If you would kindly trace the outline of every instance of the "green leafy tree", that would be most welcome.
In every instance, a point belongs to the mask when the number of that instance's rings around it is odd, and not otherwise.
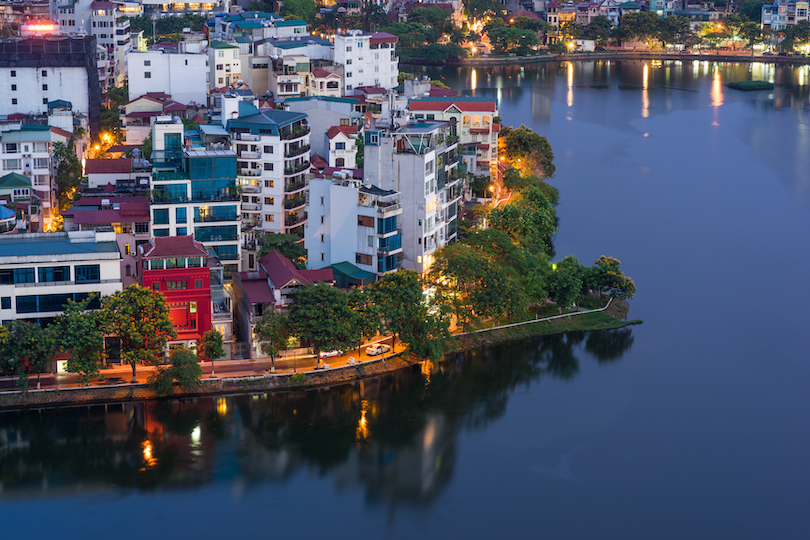
[[[752,56],[754,51],[753,49],[754,45],[762,41],[762,30],[757,22],[747,21],[740,27],[739,34],[742,39],[746,41],[746,46],[751,49]]]
[[[551,237],[557,229],[556,212],[548,199],[538,187],[531,187],[524,190],[520,199],[508,205],[492,209],[489,214],[489,218],[491,226],[506,233],[517,243],[533,252],[549,252],[551,248]]]
[[[492,17],[501,17],[506,15],[506,9],[504,5],[496,0],[468,0],[466,3],[466,10],[468,15],[474,19],[481,20]]]
[[[601,292],[606,293],[611,297],[623,300],[632,298],[636,292],[636,287],[632,279],[624,275],[620,267],[620,261],[612,257],[601,256],[594,264],[600,269],[599,283]]]
[[[503,155],[515,166],[523,171],[532,171],[542,178],[551,178],[555,175],[554,155],[551,147],[546,138],[534,132],[522,124],[519,128],[513,129],[507,126],[503,127],[499,138],[503,140]]]
[[[71,141],[70,146],[61,142],[56,142],[53,146],[53,154],[55,161],[55,178],[56,183],[57,199],[60,211],[69,208],[73,197],[77,193],[80,186],[83,175],[83,171],[81,163],[73,150]]]
[[[211,329],[204,333],[198,345],[198,356],[203,359],[207,359],[211,361],[212,366],[211,375],[214,376],[214,362],[226,355],[223,344],[223,337],[221,333],[215,329]]]
[[[104,337],[101,327],[98,311],[87,309],[91,302],[95,300],[96,294],[80,302],[68,301],[63,315],[57,318],[56,322],[58,326],[61,349],[71,355],[67,363],[67,371],[79,374],[78,383],[85,385],[89,384],[90,379],[99,375],[99,365],[102,359]]]
[[[317,5],[315,0],[284,0],[283,5],[280,11],[281,15],[288,19],[301,19],[311,24],[314,23],[317,11]]]
[[[692,33],[690,21],[687,17],[679,16],[671,16],[658,19],[656,36],[664,48],[671,43],[685,43],[692,38]]]
[[[572,21],[566,21],[562,26],[560,30],[560,34],[565,40],[569,40],[582,38],[585,34],[585,29],[583,25],[579,23]]]
[[[354,317],[352,325],[358,346],[358,360],[362,360],[362,339],[373,339],[377,334],[381,327],[382,321],[382,313],[380,307],[374,303],[368,291],[364,288],[355,288],[349,294],[349,305],[353,311]]]
[[[426,27],[432,28],[436,30],[441,34],[449,34],[452,30],[452,11],[443,9],[437,6],[425,8],[417,8],[411,11],[408,15],[408,22],[413,22],[421,24]]]
[[[295,292],[288,316],[289,325],[293,334],[306,341],[312,346],[320,368],[320,352],[348,348],[354,341],[354,331],[352,327],[354,316],[348,302],[348,294],[344,291],[321,282],[311,287],[301,287]]]
[[[760,22],[761,23],[762,7],[764,3],[758,0],[745,0],[740,6],[740,15],[754,22],[758,27]]]
[[[263,352],[270,356],[273,370],[275,369],[275,359],[281,352],[287,348],[287,343],[291,335],[291,330],[287,315],[273,310],[266,310],[263,314],[261,319],[255,327],[255,332],[259,338]]]
[[[150,387],[160,396],[167,396],[173,394],[173,386],[175,382],[185,391],[192,391],[198,389],[201,385],[202,370],[195,352],[184,346],[180,346],[172,349],[170,353],[170,362],[168,366],[160,366],[150,375],[149,380]]]
[[[294,263],[298,269],[302,269],[306,268],[307,252],[300,241],[300,238],[294,235],[277,233],[265,233],[260,239],[260,248],[256,256],[260,258],[272,251],[276,251]]]
[[[381,27],[388,24],[388,18],[385,9],[382,5],[367,1],[364,4],[364,10],[365,20],[367,24],[367,29],[370,31],[375,31]]]
[[[500,26],[502,27],[493,28],[488,31],[488,36],[490,41],[498,51],[508,51],[515,50],[522,47],[532,47],[539,44],[539,40],[534,32],[529,30],[524,30],[508,26]]]
[[[18,378],[18,385],[27,391],[28,385],[27,371],[34,371],[37,375],[37,388],[41,388],[41,373],[50,371],[51,362],[59,352],[58,329],[54,326],[43,328],[29,322],[21,320],[14,320],[9,324],[7,337],[5,355],[9,364],[9,371],[16,371]]]
[[[164,296],[159,292],[135,284],[123,290],[103,298],[101,314],[102,328],[109,334],[117,336],[121,342],[121,353],[123,361],[132,366],[133,383],[137,382],[136,375],[136,364],[155,365],[161,363],[165,346],[168,341],[176,337]]]
[[[591,20],[589,24],[585,27],[584,34],[585,38],[594,40],[598,45],[603,46],[608,44],[612,25],[609,19],[606,16],[600,15]]]
[[[557,305],[560,313],[562,313],[562,308],[571,306],[580,293],[582,286],[581,277],[581,268],[576,258],[572,256],[567,256],[554,266],[557,266],[547,275],[547,284],[549,296]]]
[[[659,17],[656,13],[648,11],[640,11],[627,13],[623,15],[619,26],[623,29],[624,34],[630,37],[643,41],[648,41],[657,35]]]

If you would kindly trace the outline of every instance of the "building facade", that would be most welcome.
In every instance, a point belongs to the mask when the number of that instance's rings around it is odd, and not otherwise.
[[[384,32],[372,33],[364,33],[359,30],[350,30],[344,33],[335,33],[334,50],[334,63],[344,65],[343,95],[353,95],[358,86],[377,86],[387,89],[391,89],[398,85],[398,59],[395,48],[398,40],[396,36]]]

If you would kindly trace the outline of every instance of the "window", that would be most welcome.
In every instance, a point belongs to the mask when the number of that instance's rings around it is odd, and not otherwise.
[[[7,159],[3,161],[3,170],[12,170],[21,168],[21,160],[17,159]]]
[[[270,180],[265,180],[264,185],[265,183],[265,188],[273,188],[274,186],[274,181]]]
[[[345,150],[345,142],[337,142],[335,145],[335,149],[338,150]]]
[[[274,152],[274,148],[275,147],[267,145],[269,146],[264,146],[264,153],[266,153],[273,154]]]
[[[187,281],[166,281],[166,290],[183,290],[187,289]]]
[[[152,285],[152,289],[155,290],[160,290],[160,286],[159,282],[153,282]]]
[[[153,229],[153,235],[156,237],[168,237],[169,235],[169,229],[167,228],[155,228],[157,229]]]
[[[216,66],[216,70],[223,70],[223,65],[221,64],[217,64]]]
[[[10,72],[10,76],[12,77],[16,77],[16,72],[15,70],[11,70]]]
[[[49,104],[48,103],[48,98],[42,98],[42,103],[45,105]]]
[[[151,72],[144,72],[144,78],[146,79],[150,79],[151,77]]]
[[[346,52],[352,52],[352,48],[351,46],[347,46],[346,48]]]
[[[148,222],[136,222],[135,225],[135,234],[148,234],[149,224]]]
[[[335,166],[338,167],[342,167],[345,165],[345,161],[344,158],[337,158],[335,161]]]
[[[144,62],[144,66],[147,67],[151,66],[151,61],[149,60],[145,60]]]
[[[154,209],[153,214],[153,223],[157,225],[165,225],[169,224],[169,213],[168,209]]]
[[[224,79],[221,76],[219,79],[218,77],[218,82],[219,84],[223,84]]]
[[[368,236],[368,245],[369,247],[373,247],[373,236]]]
[[[356,264],[368,265],[372,265],[372,260],[373,262],[372,256],[367,254],[356,254]]]
[[[33,164],[34,168],[41,169],[47,169],[49,166],[49,159],[47,158],[35,158]]]
[[[321,239],[321,243],[324,243],[325,241],[325,235],[323,234],[320,235]]]
[[[196,280],[195,284],[195,288],[202,288],[203,286],[203,281],[201,280]]]
[[[35,273],[34,268],[19,268],[13,270],[12,274],[13,278],[13,283],[17,284],[24,283],[35,283]]]
[[[176,231],[176,236],[186,236],[188,235],[187,228],[188,227],[178,227]]]
[[[12,98],[12,105],[17,105],[18,101],[16,98]]]
[[[373,227],[374,227],[374,218],[370,216],[358,216],[358,226]]]
[[[352,76],[352,72],[347,72],[346,74],[346,78],[351,78]]]
[[[11,85],[11,90],[14,91],[18,90],[17,89],[17,86],[14,84]]]
[[[5,153],[18,153],[19,151],[19,147],[17,143],[6,143],[5,146]]]
[[[185,60],[185,64],[187,67],[188,63],[188,60]]]
[[[264,165],[264,170],[269,171],[273,171],[274,169],[274,164],[272,163],[265,162]]]
[[[353,85],[347,85],[346,87],[347,91],[351,91],[353,87],[351,86]]]
[[[320,216],[320,221],[322,225],[324,222],[324,216]]]
[[[1,298],[0,299],[0,309],[11,309],[11,297],[3,297]]]
[[[76,283],[100,283],[100,265],[96,264],[97,265],[77,265],[75,268],[75,278]]]
[[[61,282],[70,281],[70,266],[59,266],[57,267],[40,267],[38,270],[38,280],[40,283],[55,282]]]
[[[346,65],[350,65],[352,64],[352,60],[351,59],[347,59],[346,61]]]
[[[267,222],[274,222],[274,218],[275,216],[271,214],[265,214],[264,216],[264,220]]]
[[[125,254],[127,255],[131,255],[131,246],[128,242],[126,245],[125,243]]]
[[[47,77],[48,73],[47,75],[47,70],[42,70],[43,71],[41,73],[42,77]]]
[[[176,208],[176,223],[180,224],[185,223],[187,223],[187,208],[185,207],[180,207]]]
[[[274,198],[269,197],[265,197],[264,202],[265,205],[274,205]]]
[[[321,261],[324,261],[325,260],[324,255],[325,254],[321,253]]]
[[[43,84],[42,86],[42,90],[45,91],[49,90],[48,89],[48,85],[47,84]]]
[[[131,265],[127,264],[125,268],[125,276],[127,277],[131,277]]]

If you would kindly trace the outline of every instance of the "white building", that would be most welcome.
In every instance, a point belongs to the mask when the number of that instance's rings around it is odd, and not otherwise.
[[[327,161],[330,167],[352,169],[356,168],[356,162],[358,130],[357,126],[333,126],[326,132],[325,136],[327,140],[328,152]]]
[[[172,96],[172,99],[186,105],[192,103],[205,104],[207,97],[208,55],[204,53],[175,53],[163,51],[154,51],[140,52],[133,51],[128,54],[129,99],[133,100],[148,93],[162,92]]]
[[[319,135],[310,138],[312,152],[326,158],[328,148],[324,134],[333,126],[350,126],[363,119],[353,112],[358,99],[353,97],[334,97],[312,96],[307,97],[287,98],[284,103],[285,109],[294,112],[305,113],[312,132]]]
[[[240,50],[238,46],[231,44],[212,40],[209,45],[208,53],[209,71],[209,88],[217,88],[234,84],[241,79],[241,67]]]
[[[345,33],[339,33],[335,35],[334,48],[334,62],[344,65],[344,72],[343,91],[344,95],[352,95],[356,87],[363,86],[378,86],[388,89],[393,88],[398,85],[398,58],[395,51],[396,44],[398,40],[397,36],[383,32],[368,34],[358,30],[350,30]]]
[[[91,293],[109,295],[122,289],[122,283],[120,262],[121,258],[114,231],[78,231],[66,233],[35,233],[0,236],[0,320],[5,321],[21,319],[44,323],[51,322],[54,317],[62,313],[67,300],[81,301]]]
[[[380,275],[399,268],[399,257],[402,252],[402,236],[399,219],[403,212],[398,193],[392,190],[384,190],[369,184],[364,185],[361,180],[353,179],[348,171],[336,171],[333,178],[315,179],[310,181],[310,202],[307,208],[309,218],[306,230],[305,245],[308,251],[307,266],[311,269],[318,269],[342,262],[349,262],[366,271]]]
[[[398,226],[402,228],[402,253],[400,263],[403,268],[424,272],[432,264],[435,251],[456,238],[458,212],[464,183],[457,170],[459,159],[457,125],[453,120],[445,122],[432,121],[407,124],[394,130],[365,129],[364,180],[385,190],[397,191],[403,210]]]

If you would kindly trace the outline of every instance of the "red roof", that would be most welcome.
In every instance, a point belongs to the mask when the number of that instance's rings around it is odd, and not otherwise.
[[[398,41],[398,37],[392,34],[384,32],[371,33],[370,44],[381,43],[395,43]]]
[[[455,97],[458,95],[451,90],[446,89],[438,87],[431,86],[429,93],[430,97]]]
[[[131,173],[132,169],[132,159],[122,158],[124,159],[85,159],[85,174],[102,174],[125,173]]]
[[[128,152],[136,148],[139,148],[140,145],[132,144],[128,145],[124,144],[125,145],[114,145],[107,149],[105,153],[123,153]]]
[[[482,149],[488,149],[490,145],[488,144],[479,144],[478,143],[477,148]]]
[[[67,138],[69,138],[73,135],[71,133],[67,131],[60,128],[55,127],[51,127],[50,130],[51,132]]]
[[[295,280],[304,285],[313,285],[317,281],[333,281],[334,279],[331,268],[322,270],[298,270],[291,261],[276,251],[272,251],[260,259],[259,264],[267,273],[274,287],[281,288]]]
[[[358,131],[357,126],[333,126],[326,132],[327,138],[331,139],[341,133],[347,137],[351,138],[351,135],[356,135]]]
[[[74,202],[74,207],[63,211],[64,216],[73,216],[75,224],[94,224],[130,222],[146,222],[150,221],[149,200],[144,197],[114,197],[106,198],[113,204],[118,203],[119,209],[81,209],[89,206],[96,207],[100,205],[101,199],[97,197],[84,197]]]
[[[200,242],[194,240],[193,236],[176,236],[172,237],[153,237],[150,242],[144,245],[144,257],[152,258],[194,256],[208,256],[208,252]]]
[[[145,118],[163,115],[163,111],[137,111],[139,112],[134,112],[126,114],[126,118]]]
[[[318,169],[322,169],[328,166],[328,162],[322,157],[314,153],[310,155],[310,162],[312,166]]]
[[[197,114],[192,118],[191,122],[199,124],[204,123],[205,123],[205,121],[203,117],[199,114]]]
[[[320,68],[316,68],[310,75],[317,78],[334,77],[339,79],[341,76],[333,72],[330,72],[324,69]]]
[[[331,178],[334,172],[344,170],[348,170],[352,171],[352,177],[356,179],[362,179],[364,176],[364,169],[348,169],[345,167],[332,167],[326,166],[321,173],[324,178]]]
[[[186,106],[176,101],[172,101],[168,103],[163,108],[164,112],[184,111],[188,110]]]
[[[496,109],[496,105],[494,101],[483,100],[479,101],[457,101],[452,99],[444,100],[411,100],[409,105],[410,111],[444,111],[453,106],[464,112],[490,112],[494,113]]]
[[[501,126],[499,123],[493,123],[492,126],[492,132],[496,132],[494,133],[500,132]]]
[[[359,86],[354,89],[357,91],[363,92],[364,94],[368,94],[372,95],[377,94],[386,94],[387,90],[385,88],[374,86]]]
[[[145,96],[153,98],[162,99],[160,100],[166,99],[170,99],[172,95],[162,92],[146,92]]]
[[[470,128],[470,133],[488,133],[491,131],[487,128]]]
[[[525,17],[537,21],[543,20],[535,13],[530,12],[528,11],[522,10],[514,12],[509,15],[509,19],[511,20],[517,17]]]
[[[272,290],[267,281],[267,274],[264,272],[240,272],[238,276],[250,304],[262,304],[275,303],[275,298]]]
[[[139,100],[144,99],[152,101],[156,103],[158,103],[162,104],[164,102],[160,100],[147,94],[136,98],[125,104],[123,105],[125,106],[133,103]]]
[[[26,119],[28,115],[27,115],[23,113],[13,113],[9,115],[8,114],[8,119],[11,120],[21,120]]]

